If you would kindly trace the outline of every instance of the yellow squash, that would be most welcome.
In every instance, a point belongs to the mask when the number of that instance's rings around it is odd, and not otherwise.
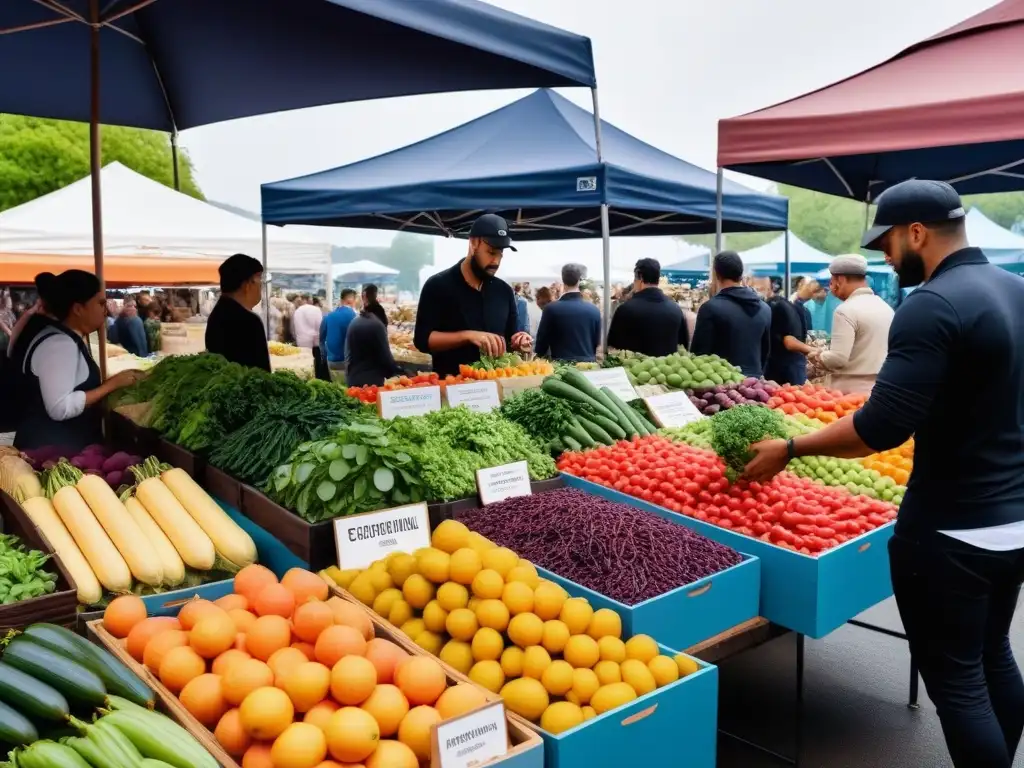
[[[50,501],[43,496],[28,498],[22,503],[22,507],[31,521],[44,536],[71,577],[76,588],[79,602],[88,605],[99,602],[102,598],[102,588],[95,574],[81,551],[58,516]]]
[[[181,583],[185,577],[185,566],[180,556],[171,541],[150,515],[143,505],[135,497],[130,497],[124,503],[125,507],[155,550],[163,568],[164,583],[169,586],[175,586]]]
[[[127,593],[131,591],[132,581],[131,571],[123,558],[75,486],[65,486],[55,493],[52,500],[54,509],[86,559],[99,582],[109,591],[117,593]]]
[[[136,489],[136,497],[157,524],[170,540],[186,565],[197,570],[207,571],[212,569],[216,560],[216,552],[212,540],[186,510],[160,478],[152,477],[140,483]]]
[[[255,562],[257,557],[256,546],[252,539],[183,469],[177,468],[164,472],[160,477],[176,498],[213,542],[217,552],[221,557],[240,568]]]

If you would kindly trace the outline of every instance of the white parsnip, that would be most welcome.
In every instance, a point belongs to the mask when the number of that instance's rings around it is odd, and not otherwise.
[[[59,517],[50,501],[43,496],[28,498],[22,503],[22,507],[31,521],[44,536],[67,571],[73,581],[76,588],[79,602],[88,605],[98,603],[102,598],[102,587],[84,555]]]
[[[171,541],[140,502],[135,497],[129,497],[124,503],[128,512],[138,525],[142,532],[149,540],[155,550],[163,568],[164,584],[175,587],[185,579],[185,568],[184,563]]]

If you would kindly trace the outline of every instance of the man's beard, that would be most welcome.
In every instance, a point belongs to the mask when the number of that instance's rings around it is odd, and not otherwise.
[[[925,266],[922,258],[920,254],[905,248],[902,255],[899,267],[894,266],[894,270],[898,276],[900,288],[909,288],[918,286],[925,281]]]
[[[482,282],[489,281],[495,277],[494,273],[479,265],[476,255],[474,254],[471,259],[471,269],[475,277]]]

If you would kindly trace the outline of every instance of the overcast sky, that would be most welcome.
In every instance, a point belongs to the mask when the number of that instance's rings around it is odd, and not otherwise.
[[[715,166],[717,120],[767,106],[828,84],[876,64],[905,47],[993,5],[995,0],[689,0],[680,3],[667,0],[490,0],[495,5],[590,37],[593,41],[603,118],[646,142],[708,169]],[[259,211],[259,184],[350,163],[420,140],[515,100],[529,91],[495,91],[414,97],[322,107],[224,123],[190,130],[180,135],[195,164],[200,185],[207,197]],[[333,229],[326,237],[341,244],[387,244],[391,234]],[[585,89],[561,89],[561,94],[590,109],[590,94]]]

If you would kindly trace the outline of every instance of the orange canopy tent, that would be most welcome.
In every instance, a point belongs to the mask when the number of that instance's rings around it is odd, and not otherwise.
[[[215,285],[219,283],[219,268],[221,259],[177,259],[107,255],[104,259],[104,278],[108,287],[146,286],[161,286]],[[36,275],[44,270],[56,273],[69,269],[78,269],[93,272],[96,266],[92,255],[72,256],[35,253],[0,253],[0,283],[11,284],[32,284]]]

